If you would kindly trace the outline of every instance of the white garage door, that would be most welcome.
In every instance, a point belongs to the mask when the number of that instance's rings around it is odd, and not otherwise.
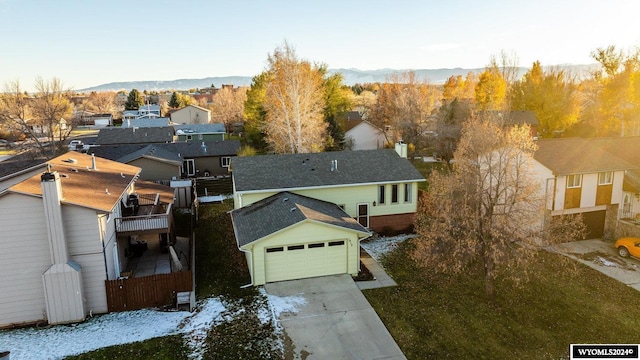
[[[326,242],[321,242],[266,248],[265,259],[265,264],[266,282],[271,282],[338,274],[342,274],[347,272],[347,240],[333,240]]]

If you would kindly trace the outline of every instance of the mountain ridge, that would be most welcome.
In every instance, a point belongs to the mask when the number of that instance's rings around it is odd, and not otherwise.
[[[213,85],[219,88],[224,84],[228,84],[236,86],[250,86],[253,76],[215,76],[192,79],[156,80],[113,82],[77,90],[81,92],[102,91],[129,91],[133,89],[153,91],[172,90],[186,90],[196,88],[204,88]],[[451,76],[465,76],[470,72],[481,73],[485,68],[464,68],[457,67],[453,68],[423,69],[393,69],[389,68],[370,70],[362,70],[354,68],[328,69],[328,74],[342,73],[344,84],[350,86],[356,84],[383,82],[390,76],[395,73],[405,72],[410,70],[414,71],[419,79],[428,81],[434,84],[442,84]],[[587,73],[597,68],[598,64],[563,64],[559,65],[546,66],[542,68],[553,68],[568,71],[578,77],[583,77]],[[518,73],[521,77],[530,68],[518,67]]]

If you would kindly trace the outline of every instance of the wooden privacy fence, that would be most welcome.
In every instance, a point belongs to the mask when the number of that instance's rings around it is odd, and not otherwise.
[[[174,304],[177,292],[193,291],[191,270],[166,274],[160,274],[135,278],[112,280],[105,281],[107,297],[108,311],[111,312],[126,311],[154,307],[160,307]]]

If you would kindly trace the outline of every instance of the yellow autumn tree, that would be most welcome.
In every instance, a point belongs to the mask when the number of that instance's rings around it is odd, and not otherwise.
[[[505,103],[505,99],[507,91],[507,83],[497,65],[493,64],[485,69],[479,76],[478,82],[475,88],[475,96],[477,109],[481,111],[494,110],[502,110]]]
[[[327,126],[323,118],[324,102],[323,79],[319,70],[306,61],[298,59],[293,48],[285,42],[284,46],[275,50],[268,58],[268,71],[270,75],[270,80],[266,85],[264,108],[266,115],[264,127],[265,138],[272,150],[278,153],[298,153],[319,152],[323,150],[327,131]]]

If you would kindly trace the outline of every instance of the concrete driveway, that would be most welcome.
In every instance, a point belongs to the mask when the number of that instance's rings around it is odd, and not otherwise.
[[[295,296],[302,297],[306,300],[305,304],[298,306],[297,313],[282,313],[279,320],[291,342],[291,347],[285,345],[286,359],[368,359],[406,359],[380,319],[349,275],[330,276],[273,283],[264,286],[268,294],[279,296]]]
[[[617,253],[613,243],[603,241],[599,239],[585,240],[559,244],[552,246],[549,250],[565,255],[583,263],[590,267],[603,273],[635,289],[640,291],[640,263],[637,259],[620,257]]]

